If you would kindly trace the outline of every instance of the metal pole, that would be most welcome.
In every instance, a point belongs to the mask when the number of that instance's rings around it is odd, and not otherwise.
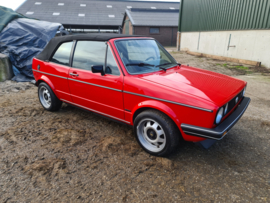
[[[180,51],[181,47],[181,39],[182,27],[181,29],[182,25],[182,21],[183,11],[184,0],[181,0],[180,4],[179,15],[178,29],[178,33],[177,46],[177,50]]]

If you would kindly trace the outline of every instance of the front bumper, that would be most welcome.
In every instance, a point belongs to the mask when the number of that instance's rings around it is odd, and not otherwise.
[[[238,106],[231,115],[226,118],[221,124],[216,127],[212,129],[195,126],[186,124],[181,124],[181,127],[185,134],[200,137],[211,139],[218,140],[222,139],[228,132],[237,122],[241,117],[244,113],[248,106],[251,100],[250,98],[246,97],[244,97]]]

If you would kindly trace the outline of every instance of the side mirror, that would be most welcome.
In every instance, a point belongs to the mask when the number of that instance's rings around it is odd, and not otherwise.
[[[106,75],[104,74],[103,65],[93,65],[91,68],[92,72],[95,73],[101,73],[101,75]]]

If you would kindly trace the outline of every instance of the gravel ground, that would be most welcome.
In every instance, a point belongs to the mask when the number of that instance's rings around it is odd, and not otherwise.
[[[176,59],[181,63],[230,75],[248,81],[247,96],[251,97],[252,101],[245,114],[224,139],[216,143],[208,150],[203,149],[193,143],[181,143],[177,151],[167,158],[159,158],[148,155],[138,146],[129,126],[122,125],[98,116],[92,113],[83,111],[64,104],[59,112],[53,113],[45,111],[41,106],[38,100],[36,87],[29,83],[18,83],[7,81],[0,84],[0,202],[147,202],[270,202],[270,108],[270,77],[267,71],[260,72],[255,67],[239,68],[234,68],[242,65],[191,56],[184,53],[169,50]]]

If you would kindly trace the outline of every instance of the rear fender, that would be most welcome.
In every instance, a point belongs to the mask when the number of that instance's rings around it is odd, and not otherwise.
[[[43,75],[37,80],[36,85],[37,83],[37,85],[41,83],[42,82],[44,82],[48,84],[56,96],[58,97],[57,92],[56,90],[55,92],[55,88],[53,84],[49,78],[47,76]]]

